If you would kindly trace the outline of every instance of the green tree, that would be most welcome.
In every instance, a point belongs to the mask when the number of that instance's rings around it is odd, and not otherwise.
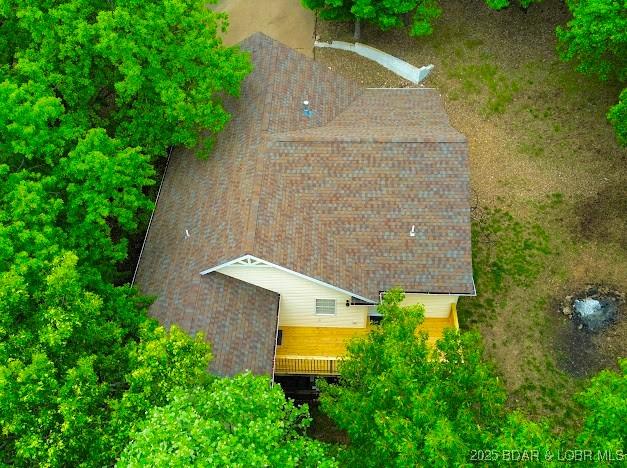
[[[62,158],[52,172],[52,179],[56,181],[57,189],[64,201],[62,216],[59,223],[67,234],[66,244],[87,264],[100,266],[100,272],[106,272],[109,279],[113,277],[115,265],[127,257],[127,235],[137,231],[141,214],[149,211],[154,206],[144,193],[143,188],[154,184],[154,170],[146,156],[137,148],[124,147],[120,141],[109,138],[103,129],[91,129],[66,156]]]
[[[116,2],[80,0],[29,2],[21,0],[4,0],[0,8],[0,28],[3,34],[16,39],[8,41],[5,63],[11,67],[11,73],[22,83],[34,82],[47,88],[60,102],[68,115],[65,123],[84,133],[90,128],[105,128],[109,135],[132,147],[141,147],[149,156],[162,155],[166,147],[176,145],[195,146],[202,131],[208,143],[222,129],[229,117],[220,102],[221,94],[237,95],[241,81],[251,69],[247,55],[234,48],[224,47],[216,33],[226,27],[226,16],[206,8],[206,1],[194,0],[143,1],[121,0]]]
[[[32,167],[38,172],[46,172],[55,164],[63,153],[70,139],[79,137],[71,125],[66,125],[66,118],[61,100],[53,95],[45,85],[34,81],[19,83],[9,74],[8,69],[0,67],[0,99],[3,104],[0,108],[0,151],[2,155],[2,163],[7,165],[11,171],[28,170]]]
[[[492,9],[497,10],[501,10],[507,8],[511,6],[510,0],[484,0],[487,5]],[[543,0],[518,0],[518,4],[521,9],[526,11],[533,3],[539,3]]]
[[[592,450],[605,450],[613,452],[621,451],[627,454],[627,358],[619,361],[620,372],[605,370],[592,378],[590,384],[586,390],[577,396],[577,401],[585,408],[585,417],[582,430],[577,439],[578,445],[586,447]]]
[[[421,36],[430,35],[433,31],[431,23],[442,14],[437,0],[301,0],[304,6],[317,12],[322,19],[344,21],[351,20],[355,22],[354,40],[359,40],[361,33],[361,20],[373,24],[383,31],[408,26],[410,36]]]
[[[607,117],[609,121],[613,126],[615,130],[617,139],[620,144],[627,147],[627,88],[624,88],[619,97],[619,101],[617,104],[610,108]]]
[[[351,10],[354,0],[301,0],[302,5],[307,8],[317,12],[321,19],[325,20],[344,21],[354,20],[354,16]]]
[[[126,257],[127,237],[137,230],[152,204],[144,192],[155,181],[151,157],[162,154],[166,145],[196,145],[201,130],[206,130],[210,139],[229,118],[219,102],[222,94],[237,94],[239,84],[251,67],[246,55],[236,49],[223,47],[216,34],[225,24],[225,16],[206,9],[203,2],[188,0],[146,1],[0,0],[0,155],[0,443],[0,464],[23,466],[111,466],[127,443],[130,434],[153,408],[166,404],[173,387],[207,385],[210,350],[201,336],[191,338],[173,326],[168,333],[146,315],[147,300],[130,287],[113,287],[117,264]]]
[[[567,61],[574,61],[577,66],[577,70],[583,73],[598,76],[601,80],[616,79],[624,82],[627,78],[627,6],[623,0],[568,0],[567,4],[572,14],[573,18],[568,22],[566,27],[557,27],[557,33],[562,58]]]
[[[306,405],[298,408],[285,398],[279,386],[270,387],[268,379],[245,374],[231,378],[216,379],[207,387],[202,386],[192,389],[178,389],[172,392],[167,405],[152,410],[148,419],[134,434],[131,442],[124,451],[118,463],[122,467],[139,467],[144,466],[167,467],[208,466],[323,466],[328,467],[337,466],[336,462],[325,454],[323,445],[304,436],[304,431],[310,422]]]
[[[206,0],[155,0],[149,1],[117,0],[114,9],[99,13],[95,27],[97,38],[96,51],[114,71],[114,82],[107,84],[106,90],[115,94],[115,109],[103,113],[108,117],[105,128],[113,128],[115,137],[122,137],[129,145],[145,147],[163,152],[166,147],[177,145],[192,147],[197,144],[200,134],[205,135],[205,142],[211,143],[214,137],[227,123],[229,116],[220,102],[219,96],[223,94],[238,96],[241,82],[251,71],[250,57],[235,47],[224,47],[217,33],[226,29],[226,15],[209,10]]]
[[[435,349],[430,349],[425,332],[416,335],[415,329],[423,320],[423,306],[400,307],[404,294],[397,289],[385,294],[379,309],[384,317],[381,325],[373,330],[367,337],[349,344],[347,358],[340,368],[341,377],[338,386],[321,382],[321,402],[323,410],[349,435],[351,442],[349,454],[353,461],[372,466],[407,466],[426,465],[449,466],[470,461],[470,449],[485,446],[484,442],[497,432],[504,416],[505,392],[489,365],[484,361],[477,334],[461,334],[449,329]]]
[[[76,256],[68,253],[56,258],[44,278],[43,284],[32,284],[21,275],[19,265],[0,275],[1,344],[0,349],[0,425],[2,429],[2,451],[5,462],[22,466],[37,464],[56,466],[75,464],[89,459],[101,461],[106,456],[102,444],[106,414],[103,410],[110,392],[109,379],[128,368],[128,361],[125,343],[136,319],[133,301],[104,301],[102,297],[87,291],[81,287],[79,275],[76,269]],[[112,303],[125,305],[126,309],[111,307]],[[115,290],[111,294],[122,295],[129,291]]]
[[[67,253],[54,260],[42,284],[31,284],[14,269],[0,274],[0,423],[3,462],[20,466],[75,466],[82,463],[92,466],[110,465],[126,443],[133,426],[146,416],[148,410],[165,402],[165,395],[175,386],[202,383],[208,376],[206,370],[210,355],[208,347],[200,335],[193,340],[174,327],[167,333],[148,318],[130,288],[110,288],[107,295],[98,295],[83,288],[75,254]]]
[[[139,426],[153,408],[167,404],[169,394],[175,389],[180,388],[188,390],[200,386],[206,386],[213,378],[207,371],[211,356],[210,347],[200,333],[192,339],[176,326],[172,326],[167,333],[163,327],[156,327],[153,320],[143,323],[140,332],[141,342],[131,343],[128,348],[129,370],[117,383],[123,391],[118,394],[118,398],[110,401],[111,419],[107,429],[108,433],[107,439],[111,445],[113,453],[119,454],[128,442],[130,436]]]
[[[621,83],[627,82],[627,4],[622,0],[568,0],[567,4],[573,16],[566,26],[557,28],[560,55],[563,60],[574,62],[580,72],[598,77],[602,81],[617,81]],[[626,95],[624,90],[620,98],[620,102],[609,111],[608,118],[616,130],[618,140],[622,145],[627,145],[627,120],[625,106]]]
[[[519,412],[513,412],[508,414],[499,427],[497,432],[489,435],[486,439],[484,445],[492,450],[502,459],[505,453],[515,454],[521,457],[527,455],[528,460],[523,460],[522,466],[550,467],[555,466],[563,466],[563,461],[557,460],[557,455],[564,442],[552,433],[548,424],[542,421],[538,422],[531,421]],[[505,463],[505,465],[511,465],[511,463]]]
[[[62,251],[72,250],[79,255],[83,274],[93,287],[99,287],[106,280],[114,280],[117,263],[127,256],[127,236],[138,230],[140,215],[152,208],[152,203],[144,193],[144,188],[154,183],[154,171],[148,159],[135,148],[124,148],[119,142],[108,137],[101,128],[88,132],[66,156],[58,158],[56,165],[40,164],[17,153],[12,154],[14,163],[27,168],[12,172],[7,164],[0,166],[0,221],[5,231],[6,256],[0,255],[7,267],[12,262],[37,261],[46,263]],[[51,162],[53,151],[43,157]],[[12,140],[8,144],[22,145],[20,141]],[[35,268],[29,271],[38,276],[39,270]],[[16,108],[16,112],[27,111],[27,108]],[[40,245],[41,251],[32,251]]]
[[[355,0],[351,10],[355,17],[361,20],[374,24],[383,31],[408,25],[410,36],[421,36],[430,35],[433,31],[431,23],[441,15],[441,10],[438,6],[437,0],[397,0],[393,1],[377,0]]]

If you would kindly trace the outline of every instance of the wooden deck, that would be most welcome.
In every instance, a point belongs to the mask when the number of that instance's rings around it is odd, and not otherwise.
[[[363,328],[300,327],[279,327],[282,331],[282,344],[276,348],[275,369],[275,375],[337,375],[337,364],[345,353],[347,342],[354,337],[363,336],[369,332],[370,326]],[[453,304],[449,318],[426,318],[418,329],[426,331],[429,336],[429,344],[433,346],[437,340],[441,338],[445,328],[459,328],[455,306]]]

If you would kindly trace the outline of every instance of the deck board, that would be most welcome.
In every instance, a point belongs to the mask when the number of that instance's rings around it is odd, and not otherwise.
[[[329,357],[341,357],[345,354],[347,342],[354,337],[363,336],[368,333],[370,327],[360,328],[303,327],[294,327],[282,326],[282,344],[276,348],[276,356],[306,356]],[[418,330],[425,330],[429,335],[429,344],[433,345],[437,339],[442,337],[444,328],[455,326],[453,314],[446,318],[428,318],[419,326]]]

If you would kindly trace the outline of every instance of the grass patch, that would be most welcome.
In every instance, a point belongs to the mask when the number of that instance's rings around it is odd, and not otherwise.
[[[548,236],[539,224],[520,222],[509,212],[499,208],[480,207],[474,209],[472,225],[473,258],[474,274],[478,295],[474,298],[461,298],[459,308],[461,325],[468,327],[494,317],[498,310],[504,306],[509,288],[515,285],[526,288],[537,276],[544,265],[544,257],[550,253]]]
[[[461,64],[447,71],[448,78],[459,81],[461,90],[452,89],[456,95],[468,98],[472,96],[481,102],[481,113],[487,117],[505,112],[519,88],[518,82],[507,75],[495,64],[488,62]],[[463,58],[465,54],[459,53],[457,58]]]

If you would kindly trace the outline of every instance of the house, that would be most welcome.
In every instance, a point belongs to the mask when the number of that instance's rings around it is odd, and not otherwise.
[[[346,339],[366,333],[382,293],[398,285],[407,292],[406,303],[423,303],[427,309],[424,327],[435,340],[446,326],[456,326],[455,306],[459,296],[475,294],[472,274],[467,139],[450,126],[439,96],[433,89],[365,89],[260,33],[243,40],[240,47],[251,52],[255,70],[244,82],[240,98],[226,101],[232,118],[208,160],[199,160],[185,151],[175,151],[170,161],[135,276],[141,292],[158,296],[149,312],[165,325],[176,324],[191,333],[203,331],[213,348],[212,371],[227,376],[247,369],[260,374],[293,375],[336,375],[336,362],[344,355]]]

